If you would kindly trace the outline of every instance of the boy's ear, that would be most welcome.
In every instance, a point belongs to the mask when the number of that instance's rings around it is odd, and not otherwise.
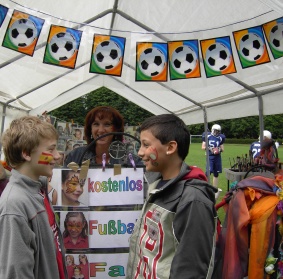
[[[28,152],[22,151],[22,156],[25,160],[29,162],[30,160],[31,162],[31,158],[30,154],[26,153]]]
[[[176,152],[177,150],[177,148],[178,146],[176,141],[171,141],[168,143],[167,152],[165,152],[169,155],[170,154],[172,154]]]

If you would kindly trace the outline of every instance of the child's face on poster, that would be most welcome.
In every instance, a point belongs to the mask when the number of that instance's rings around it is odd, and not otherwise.
[[[74,217],[70,217],[68,220],[67,225],[67,229],[71,238],[78,238],[80,234],[81,234],[83,229],[85,225],[81,216],[78,216]]]

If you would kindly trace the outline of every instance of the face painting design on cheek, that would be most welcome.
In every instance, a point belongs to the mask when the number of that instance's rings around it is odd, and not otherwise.
[[[67,229],[70,230],[77,231],[81,231],[83,228],[83,224],[82,222],[78,222],[72,221],[74,222],[68,222],[67,225]]]
[[[40,156],[39,155],[39,159],[38,164],[42,164],[47,165],[53,160],[53,155],[49,153],[42,152]]]
[[[66,188],[67,186],[66,193],[71,193],[75,192],[78,185],[79,185],[79,181],[78,177],[74,174],[71,178],[71,179],[66,182]]]
[[[158,154],[156,148],[152,148],[151,146],[150,151],[153,152],[149,154],[149,157],[153,166],[158,166],[158,163],[156,162],[158,158]]]

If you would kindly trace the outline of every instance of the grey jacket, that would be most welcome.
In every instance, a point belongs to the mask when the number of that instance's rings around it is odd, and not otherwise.
[[[57,265],[54,235],[50,227],[48,217],[45,209],[42,195],[38,193],[42,187],[46,187],[47,183],[47,178],[42,177],[39,181],[35,181],[21,174],[15,170],[12,170],[12,175],[0,199],[0,278],[11,279],[60,279]],[[65,278],[68,278],[65,265],[63,243],[60,231],[59,232],[59,242],[62,249],[62,253],[65,272]]]
[[[149,185],[149,196],[145,203],[140,217],[135,226],[134,231],[130,239],[130,249],[126,279],[132,279],[151,278],[168,279],[211,278],[213,271],[215,250],[217,214],[215,208],[215,194],[216,190],[206,182],[205,174],[199,168],[192,168],[183,163],[179,176],[170,180],[159,189],[155,189],[159,180],[156,181]]]

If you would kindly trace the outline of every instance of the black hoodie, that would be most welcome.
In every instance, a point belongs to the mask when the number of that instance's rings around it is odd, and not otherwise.
[[[130,240],[130,251],[126,279],[139,278],[179,279],[190,278],[211,278],[213,270],[215,245],[217,216],[215,208],[215,195],[216,189],[207,183],[207,179],[200,168],[190,167],[183,163],[179,175],[175,178],[170,180],[164,185],[160,189],[156,189],[159,179],[149,185],[149,195],[144,205],[140,219],[136,223],[133,235]]]

